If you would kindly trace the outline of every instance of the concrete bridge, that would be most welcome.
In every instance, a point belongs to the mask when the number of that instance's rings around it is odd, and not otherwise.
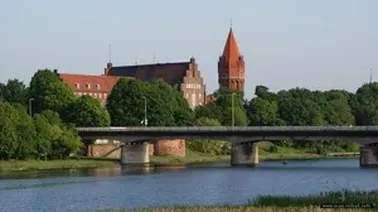
[[[128,164],[149,163],[149,156],[147,152],[147,143],[163,139],[175,139],[180,138],[185,139],[190,138],[232,141],[231,165],[250,165],[255,166],[259,164],[258,153],[258,149],[255,143],[261,141],[303,140],[314,141],[328,140],[354,142],[361,144],[360,153],[360,167],[378,167],[378,126],[326,126],[322,127],[314,126],[287,126],[283,127],[279,126],[267,127],[262,127],[116,127],[94,128],[77,128],[76,130],[83,140],[106,139],[120,140],[123,144],[121,152],[121,164]]]

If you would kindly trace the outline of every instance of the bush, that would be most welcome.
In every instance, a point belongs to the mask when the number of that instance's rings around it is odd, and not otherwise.
[[[268,152],[273,153],[277,153],[278,151],[278,149],[276,145],[271,145],[268,150]]]

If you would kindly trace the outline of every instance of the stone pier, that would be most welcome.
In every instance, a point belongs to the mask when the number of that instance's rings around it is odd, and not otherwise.
[[[240,145],[233,144],[232,146],[231,159],[231,165],[234,166],[248,166],[257,167],[259,163],[258,145],[255,143],[247,143],[245,144],[238,144]]]
[[[360,149],[360,167],[365,168],[378,168],[378,143],[374,143],[376,144],[371,144],[362,146]]]
[[[148,164],[150,161],[149,157],[148,144],[147,142],[137,142],[135,143],[126,143],[122,146],[121,153],[121,164],[125,165],[129,165],[136,164],[134,165],[141,164]]]

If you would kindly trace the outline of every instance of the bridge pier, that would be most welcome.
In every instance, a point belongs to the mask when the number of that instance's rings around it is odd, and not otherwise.
[[[258,145],[255,143],[247,143],[243,144],[232,144],[231,159],[231,165],[234,166],[248,166],[257,167],[259,163]]]
[[[121,150],[121,164],[124,165],[129,165],[146,164],[150,162],[149,154],[148,149],[148,143],[146,142],[136,142],[132,143],[124,143]]]
[[[360,167],[365,168],[378,168],[378,143],[374,144],[371,144],[362,146],[360,149]]]

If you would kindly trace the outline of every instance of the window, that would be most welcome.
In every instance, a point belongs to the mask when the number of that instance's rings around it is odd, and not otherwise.
[[[192,95],[192,107],[193,109],[196,105],[196,96],[194,92]]]
[[[108,94],[104,93],[104,99],[107,99],[107,95]]]
[[[76,89],[80,89],[80,84],[79,83],[75,83],[75,87]]]
[[[80,92],[77,94],[80,96],[83,94]]]
[[[102,97],[102,93],[99,93],[99,97],[101,100]]]
[[[89,84],[86,85],[87,89],[91,89],[91,85]]]
[[[101,89],[101,85],[99,84],[96,85],[97,90],[100,90]]]
[[[87,95],[87,93],[83,93],[83,95]]]
[[[95,93],[93,94],[96,99],[97,97],[97,93]]]
[[[74,93],[75,97],[77,94],[75,91]]]

